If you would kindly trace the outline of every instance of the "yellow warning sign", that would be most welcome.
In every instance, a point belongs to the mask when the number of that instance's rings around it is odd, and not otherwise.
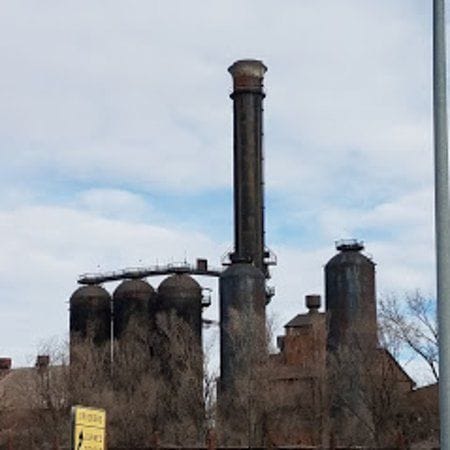
[[[72,450],[105,450],[106,413],[103,409],[99,409],[81,406],[76,406],[72,408]]]

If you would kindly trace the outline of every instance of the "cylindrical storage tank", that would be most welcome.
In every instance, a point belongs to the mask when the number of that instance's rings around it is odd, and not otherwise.
[[[158,297],[159,311],[162,312],[175,314],[175,316],[182,320],[188,325],[196,338],[197,342],[201,345],[202,325],[202,288],[192,277],[186,274],[174,274],[162,281],[158,288]]]
[[[71,342],[78,339],[82,339],[91,338],[96,345],[100,345],[110,340],[111,336],[111,296],[104,288],[98,285],[90,285],[78,288],[72,295],[70,299],[70,336]]]
[[[251,264],[242,262],[233,264],[224,271],[219,280],[220,296],[220,353],[221,373],[218,394],[219,420],[223,429],[234,430],[233,437],[223,436],[224,442],[230,445],[241,445],[248,443],[261,446],[262,438],[261,422],[257,416],[257,412],[249,410],[249,405],[253,402],[254,396],[258,396],[260,378],[258,370],[265,359],[267,353],[265,315],[265,305],[266,301],[265,280],[263,272]],[[251,426],[241,417],[253,418]]]
[[[204,420],[203,379],[202,324],[202,288],[189,274],[174,274],[162,281],[158,288],[158,311],[156,317],[156,324],[159,340],[157,352],[161,367],[163,379],[166,385],[165,391],[162,395],[161,403],[163,408],[161,428],[170,430],[182,423],[184,428],[183,433],[183,442],[198,443],[203,433]],[[178,438],[172,435],[168,436],[163,435],[163,439],[171,439],[174,443]],[[185,408],[188,403],[190,408]]]
[[[375,278],[375,263],[361,253],[364,247],[361,242],[353,241],[337,242],[338,253],[325,265],[325,288],[326,306],[328,317],[328,332],[327,347],[331,350],[336,349],[343,344],[360,346],[360,348],[375,349],[378,343],[377,336]]]
[[[330,405],[329,422],[330,433],[334,436],[338,445],[348,445],[346,431],[352,430],[352,444],[368,447],[373,447],[373,437],[361,426],[362,422],[374,426],[372,412],[368,403],[364,400],[374,387],[372,378],[380,372],[373,372],[377,346],[376,302],[375,291],[375,264],[367,257],[362,254],[363,244],[355,240],[338,241],[336,247],[339,252],[325,265],[325,291],[328,326],[327,345],[327,362],[328,404]]]
[[[141,327],[142,331],[149,332],[154,328],[154,313],[156,305],[156,293],[152,286],[146,281],[140,279],[124,280],[115,290],[113,294],[113,333],[115,339],[120,339],[129,326]]]
[[[265,278],[261,270],[248,263],[236,263],[227,268],[220,277],[219,283],[220,293],[220,316],[221,332],[220,336],[221,348],[220,354],[221,370],[221,392],[233,385],[233,380],[249,370],[253,356],[259,357],[261,349],[265,344],[266,337],[265,320]]]

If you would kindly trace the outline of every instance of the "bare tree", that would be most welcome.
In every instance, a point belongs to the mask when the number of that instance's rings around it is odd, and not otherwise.
[[[359,445],[379,447],[395,445],[398,435],[405,436],[408,419],[408,395],[411,389],[411,384],[406,376],[389,352],[381,348],[369,350],[352,341],[352,345],[341,345],[340,348],[328,355],[328,385],[330,421],[330,432],[339,445]]]
[[[436,305],[435,301],[422,295],[419,290],[414,292],[407,294],[402,299],[394,295],[386,296],[380,301],[379,318],[380,339],[385,346],[393,350],[394,354],[398,354],[402,351],[409,350],[415,355],[421,358],[427,365],[435,381],[439,381],[438,362],[438,333],[436,315]]]
[[[438,421],[437,389],[435,384],[422,389],[414,390],[414,383],[401,367],[388,349],[380,347],[371,351],[353,342],[349,345],[343,345],[336,351],[328,355],[328,389],[330,405],[331,433],[339,445],[369,445],[375,447],[381,447],[401,445],[410,445],[414,443],[437,440],[439,426]]]
[[[2,381],[3,395],[0,413],[0,428],[7,428],[9,437],[17,449],[44,449],[48,446],[67,441],[69,434],[69,371],[67,363],[67,346],[62,342],[53,341],[51,345],[43,346],[40,350],[51,356],[58,365],[50,368],[46,365],[37,365],[33,368],[21,368],[12,370]]]
[[[56,442],[68,446],[70,434],[70,407],[77,404],[103,408],[107,411],[108,429],[108,442],[110,446],[144,447],[151,445],[157,434],[164,445],[196,445],[204,439],[205,423],[202,370],[202,352],[198,345],[198,341],[186,323],[174,315],[159,318],[157,332],[149,333],[147,329],[131,323],[119,342],[115,342],[114,363],[111,367],[109,343],[103,346],[95,345],[90,338],[71,342],[71,365],[68,364],[68,348],[47,348],[46,353],[52,355],[53,365],[43,368],[26,368],[19,384],[14,382],[9,392],[9,417],[14,416],[15,445],[19,448],[19,442],[23,443],[23,448],[29,450],[50,448]],[[159,355],[153,352],[160,344]],[[5,403],[0,409],[4,413]]]
[[[212,430],[216,427],[217,419],[217,381],[219,374],[217,370],[213,365],[212,359],[214,342],[212,341],[207,343],[203,354],[203,376],[204,396],[205,418],[205,424],[206,430]]]
[[[82,356],[90,361],[81,366],[77,357],[74,369],[77,373],[74,379],[77,383],[73,385],[73,401],[86,404],[90,400],[95,399],[95,404],[106,409],[110,433],[109,444],[121,446],[149,446],[156,435],[165,445],[197,444],[204,439],[205,423],[202,368],[203,358],[201,344],[189,325],[173,312],[167,312],[156,317],[156,326],[153,330],[140,325],[138,321],[130,320],[128,327],[119,340],[114,343],[114,360],[111,371],[103,358],[108,357],[103,349],[87,345],[80,347]],[[87,377],[85,390],[83,371],[92,363],[92,367],[85,372],[92,375]],[[97,362],[97,366],[92,360],[92,353]]]
[[[223,444],[231,445],[261,445],[263,440],[264,401],[263,395],[267,388],[266,363],[268,358],[264,318],[254,313],[253,308],[250,304],[241,311],[232,309],[229,313],[228,327],[224,331],[229,342],[228,346],[232,349],[227,364],[226,385],[220,385],[219,406],[219,430]],[[225,378],[223,372],[222,382]]]
[[[252,317],[245,316],[245,311],[231,311],[228,334],[235,352],[232,359],[233,380],[231,386],[227,386],[227,390],[219,395],[219,432],[222,444],[233,445],[258,446],[284,444],[288,443],[293,445],[301,443],[311,445],[321,442],[324,412],[324,374],[313,370],[307,373],[301,368],[282,365],[276,355],[271,355],[273,337],[273,319],[269,318],[265,324],[255,313]]]

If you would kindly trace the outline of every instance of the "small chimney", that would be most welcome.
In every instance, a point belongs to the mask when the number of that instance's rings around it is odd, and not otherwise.
[[[197,270],[206,272],[208,269],[208,259],[198,258],[196,262],[196,266]]]
[[[305,298],[305,302],[306,306],[309,310],[309,314],[316,313],[317,313],[321,305],[321,296],[316,294],[311,294],[313,295],[306,295]]]
[[[38,355],[36,361],[35,367],[39,369],[47,369],[50,363],[50,356],[48,355]]]
[[[0,358],[0,371],[7,371],[11,369],[12,365],[12,359],[10,358]]]

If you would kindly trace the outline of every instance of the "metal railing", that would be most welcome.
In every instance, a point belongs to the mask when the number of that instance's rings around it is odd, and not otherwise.
[[[185,273],[195,275],[209,276],[218,277],[222,273],[222,269],[213,267],[209,268],[191,264],[184,262],[176,262],[163,265],[156,265],[144,267],[132,267],[119,270],[94,273],[85,273],[80,275],[78,279],[78,284],[89,285],[98,284],[102,283],[127,279],[140,279],[152,276],[154,276],[181,273]]]

